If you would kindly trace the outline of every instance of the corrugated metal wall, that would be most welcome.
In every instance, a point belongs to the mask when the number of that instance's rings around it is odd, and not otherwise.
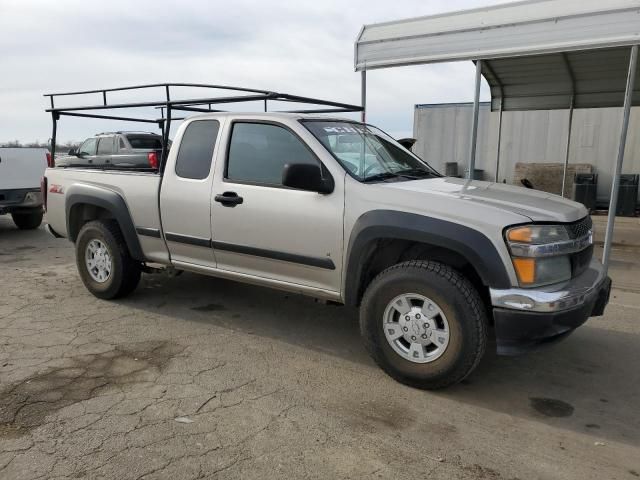
[[[509,111],[503,113],[499,181],[506,179],[507,183],[511,183],[516,162],[563,163],[565,158],[568,118],[568,110]],[[416,105],[414,117],[414,137],[418,140],[412,150],[444,174],[446,162],[457,161],[461,175],[468,165],[472,104],[452,104]],[[598,174],[598,201],[608,201],[613,167],[617,154],[622,112],[620,108],[595,108],[591,109],[576,109],[574,113],[570,152],[570,163],[591,163]],[[485,179],[494,181],[498,127],[498,112],[490,112],[489,103],[482,103],[480,109],[476,168],[485,170]],[[640,173],[640,107],[632,108],[623,173]]]

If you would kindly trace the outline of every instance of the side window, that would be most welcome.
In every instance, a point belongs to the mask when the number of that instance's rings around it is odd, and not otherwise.
[[[282,185],[282,175],[285,164],[290,163],[309,163],[318,165],[318,161],[305,145],[295,135],[285,128],[271,124],[249,123],[236,122],[233,126],[228,156],[226,178],[232,180],[273,185]]]
[[[79,151],[80,154],[93,155],[95,155],[96,151],[96,146],[97,140],[94,138],[90,138],[85,141],[80,148]]]
[[[119,137],[119,148],[122,149],[126,149],[126,146],[122,137]]]
[[[112,154],[113,152],[113,143],[114,137],[101,137],[98,142],[97,155]]]
[[[208,177],[211,166],[213,153],[219,129],[219,122],[215,120],[198,120],[192,122],[187,126],[182,138],[179,149],[176,162],[175,171],[178,176],[191,179],[203,179]]]

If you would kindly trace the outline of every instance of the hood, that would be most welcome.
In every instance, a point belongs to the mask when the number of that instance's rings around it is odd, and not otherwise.
[[[533,221],[567,223],[577,221],[585,217],[588,213],[585,207],[581,204],[553,194],[527,188],[497,183],[448,177],[388,183],[381,184],[386,188],[397,189],[419,193],[441,195],[472,203],[478,206],[482,204],[527,217]]]

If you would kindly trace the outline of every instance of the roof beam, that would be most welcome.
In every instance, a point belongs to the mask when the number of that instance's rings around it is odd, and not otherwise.
[[[530,0],[432,16],[412,18],[364,26],[356,41],[355,50],[355,67],[357,71],[397,66],[441,62],[515,57],[572,51],[633,45],[640,41],[640,33],[638,29],[638,13],[640,9],[640,0],[572,0]]]

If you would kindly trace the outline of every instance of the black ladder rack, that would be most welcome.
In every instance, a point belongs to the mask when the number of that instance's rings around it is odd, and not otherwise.
[[[157,83],[114,88],[44,94],[50,101],[50,108],[45,110],[51,113],[53,124],[51,142],[51,157],[55,162],[57,123],[61,116],[104,119],[157,124],[162,132],[162,156],[160,169],[162,173],[168,152],[168,143],[173,111],[204,113],[225,111],[211,108],[215,105],[260,101],[264,101],[264,111],[268,112],[268,101],[289,102],[316,106],[316,108],[285,111],[291,113],[331,113],[360,112],[364,110],[361,106],[271,91],[232,86],[191,83]],[[156,101],[125,103],[109,103],[107,93],[158,88],[164,88],[164,98]],[[232,96],[212,97],[172,100],[171,87],[181,87],[223,90],[237,93]],[[94,113],[94,111],[150,107],[161,110],[161,118],[143,118],[109,115]],[[95,105],[83,105],[72,107],[55,107],[56,97],[85,95],[87,94],[101,94],[103,103]],[[185,118],[173,117],[173,120],[181,120]]]

